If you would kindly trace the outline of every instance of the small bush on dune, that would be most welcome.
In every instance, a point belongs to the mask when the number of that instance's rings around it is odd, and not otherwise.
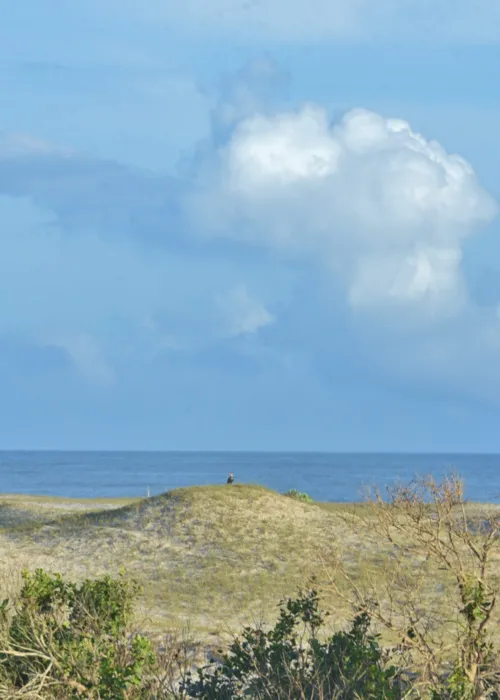
[[[305,502],[311,503],[314,501],[313,500],[307,493],[301,492],[295,489],[292,489],[287,491],[284,495],[293,499]]]

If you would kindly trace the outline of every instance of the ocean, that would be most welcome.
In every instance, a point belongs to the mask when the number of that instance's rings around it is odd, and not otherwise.
[[[362,500],[365,486],[377,485],[382,488],[399,481],[407,482],[417,475],[432,474],[438,478],[454,470],[464,479],[467,497],[476,501],[497,501],[500,496],[500,455],[404,454],[279,453],[239,452],[92,452],[4,451],[0,453],[0,493],[17,493],[82,498],[147,496],[148,488],[151,495],[182,486],[225,483],[229,471],[234,472],[235,482],[261,484],[281,492],[291,489],[307,492],[315,500],[346,502]]]

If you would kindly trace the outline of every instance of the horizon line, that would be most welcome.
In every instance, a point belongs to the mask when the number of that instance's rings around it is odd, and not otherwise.
[[[392,455],[403,456],[500,456],[500,451],[454,450],[382,450],[314,449],[236,449],[170,448],[36,448],[6,448],[0,447],[0,454],[5,453],[84,453],[92,454],[107,453],[154,454],[271,454],[308,455],[312,454],[323,455],[369,455],[388,456]]]

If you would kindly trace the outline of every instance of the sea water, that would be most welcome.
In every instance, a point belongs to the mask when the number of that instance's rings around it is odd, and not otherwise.
[[[258,483],[281,492],[294,489],[308,493],[314,499],[328,501],[350,501],[361,500],[366,487],[377,485],[383,489],[397,482],[408,482],[417,475],[433,474],[437,478],[455,471],[464,479],[467,498],[478,501],[498,501],[500,496],[500,455],[406,454],[380,454],[217,452],[94,452],[0,451],[0,493],[20,493],[81,498],[142,496],[151,495],[182,486],[213,484],[224,484],[229,471],[234,473],[236,483]]]

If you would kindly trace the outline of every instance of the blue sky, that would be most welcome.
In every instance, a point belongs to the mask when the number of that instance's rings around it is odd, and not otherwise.
[[[184,0],[71,0],[17,0],[3,8],[0,34],[0,444],[3,448],[500,451],[500,134],[500,6],[490,2],[389,0]]]

